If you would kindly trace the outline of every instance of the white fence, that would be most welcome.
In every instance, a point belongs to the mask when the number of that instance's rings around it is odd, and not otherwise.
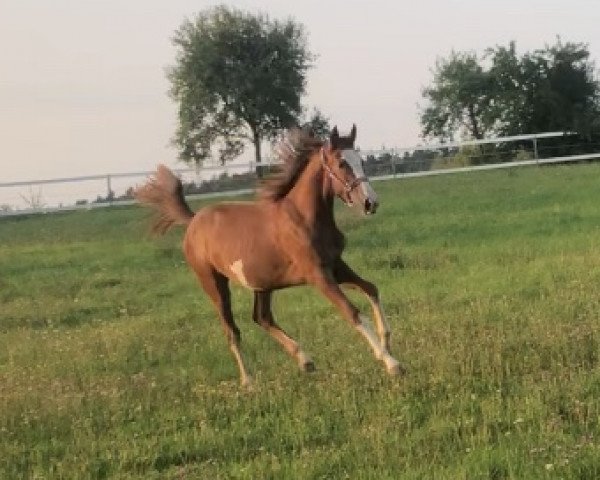
[[[140,184],[153,172],[149,171],[139,171],[137,172],[115,173],[106,174],[0,183],[0,216],[34,213],[43,213],[66,210],[98,208],[118,204],[132,203],[130,196],[131,190],[134,186]],[[209,188],[220,177],[226,179],[235,184],[236,177],[243,176],[256,168],[254,164],[245,163],[241,164],[229,164],[225,166],[205,167],[199,169],[185,168],[173,170],[188,184],[205,185],[203,190],[206,195],[219,194]]]
[[[569,155],[563,140],[560,155],[554,155],[549,146],[542,144],[546,139],[575,138],[573,134],[562,132],[549,132],[540,134],[513,136],[454,143],[374,150],[362,150],[366,172],[373,180],[431,175],[541,164],[576,162],[600,159],[600,146],[590,146],[596,150],[589,153]],[[39,180],[0,183],[0,216],[53,212],[62,210],[87,209],[132,203],[131,188],[143,182],[152,172],[134,172]],[[205,167],[198,169],[176,169],[176,173],[181,176],[191,196],[235,195],[252,192],[255,180],[254,174],[258,164],[246,163],[215,167]],[[271,163],[266,163],[260,168],[270,168]],[[473,166],[473,162],[482,164]]]

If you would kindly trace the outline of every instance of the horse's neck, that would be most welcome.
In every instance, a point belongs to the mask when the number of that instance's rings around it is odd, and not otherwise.
[[[324,228],[335,226],[333,211],[333,204],[334,198],[330,179],[326,176],[319,159],[313,157],[288,195],[288,200],[292,202],[298,212],[303,218],[306,224],[315,228]]]

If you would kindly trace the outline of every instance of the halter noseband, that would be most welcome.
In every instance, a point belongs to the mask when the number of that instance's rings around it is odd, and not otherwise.
[[[325,157],[324,148],[321,148],[321,159],[322,165],[324,169],[328,174],[331,178],[336,180],[344,186],[344,190],[346,194],[348,194],[363,182],[367,182],[368,178],[365,176],[357,177],[351,182],[347,182],[338,176],[327,164]]]

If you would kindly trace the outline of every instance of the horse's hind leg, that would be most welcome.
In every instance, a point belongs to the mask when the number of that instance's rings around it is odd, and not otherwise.
[[[301,348],[299,344],[285,333],[274,321],[271,308],[271,302],[272,292],[268,291],[256,291],[255,294],[253,316],[254,321],[266,330],[297,362],[300,368],[306,371],[313,371],[315,367],[312,360]]]
[[[240,348],[240,343],[241,339],[240,332],[234,321],[231,306],[230,292],[228,282],[228,278],[213,269],[209,265],[205,268],[194,268],[197,276],[203,288],[211,299],[217,310],[229,344],[229,347],[237,363],[240,374],[240,381],[243,386],[248,386],[251,382],[251,378],[248,373],[244,363]]]

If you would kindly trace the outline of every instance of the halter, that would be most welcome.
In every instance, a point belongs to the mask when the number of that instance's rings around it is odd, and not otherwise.
[[[322,165],[324,169],[328,174],[331,178],[336,180],[344,186],[344,190],[346,194],[348,194],[363,182],[367,182],[368,178],[365,176],[357,177],[351,182],[347,182],[338,176],[326,163],[325,158],[324,148],[321,148],[321,159]]]

